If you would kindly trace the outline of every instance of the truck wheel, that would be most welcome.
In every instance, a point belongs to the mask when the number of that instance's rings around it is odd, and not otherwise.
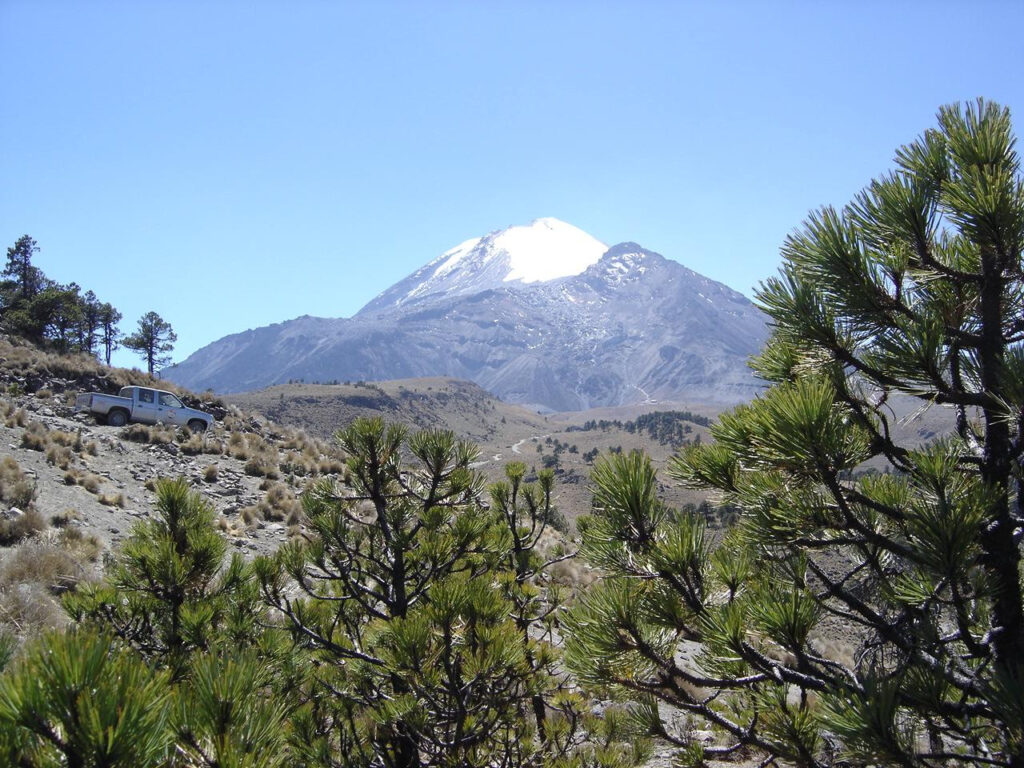
[[[128,415],[123,409],[114,409],[107,414],[106,421],[108,425],[116,427],[124,426],[128,420]]]
[[[193,419],[188,422],[187,426],[190,431],[194,433],[201,433],[205,431],[207,427],[206,423],[202,420],[198,419]]]

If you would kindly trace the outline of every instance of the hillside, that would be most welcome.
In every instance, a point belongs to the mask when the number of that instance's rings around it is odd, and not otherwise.
[[[414,429],[442,427],[474,442],[481,449],[477,467],[491,482],[501,479],[507,461],[523,461],[530,469],[553,468],[556,474],[555,502],[569,523],[590,509],[589,474],[596,456],[609,450],[646,450],[660,470],[678,446],[655,439],[650,433],[628,429],[629,423],[646,413],[677,410],[673,404],[648,404],[615,409],[542,415],[499,399],[472,383],[449,379],[429,378],[346,384],[286,384],[248,393],[224,396],[225,401],[265,420],[298,428],[317,438],[329,439],[335,431],[359,417],[381,416]],[[669,504],[700,503],[704,497],[666,482],[661,487]],[[695,417],[699,423],[691,421],[686,439],[707,438],[706,420],[718,410],[704,406]],[[607,422],[600,428],[583,430],[588,421]]]
[[[153,483],[159,477],[185,477],[215,510],[219,528],[237,550],[248,553],[269,552],[305,530],[297,495],[314,479],[339,473],[344,458],[333,445],[332,433],[360,416],[378,416],[416,428],[449,428],[480,446],[478,468],[490,482],[501,478],[507,461],[523,461],[531,471],[550,466],[556,472],[555,504],[569,525],[590,507],[589,472],[597,455],[608,450],[648,449],[660,467],[674,449],[641,431],[629,431],[627,422],[585,429],[585,413],[555,419],[500,401],[474,384],[445,378],[331,385],[292,384],[228,398],[227,402],[193,394],[134,370],[110,369],[85,356],[55,355],[0,337],[0,439],[5,448],[0,483],[0,538],[10,544],[26,534],[37,533],[30,548],[0,546],[0,613],[0,620],[45,625],[61,620],[52,598],[67,585],[96,573],[105,555],[117,549],[135,523],[151,516],[154,502]],[[73,410],[74,396],[81,391],[113,392],[133,383],[174,389],[190,403],[217,415],[215,427],[201,436],[164,426],[109,427]],[[39,585],[39,567],[26,567],[26,556],[60,572]],[[664,486],[671,503],[699,502],[701,498]],[[706,426],[689,422],[690,438],[706,437]]]
[[[0,439],[6,447],[0,477],[0,627],[25,635],[67,622],[56,600],[83,580],[96,579],[107,556],[115,552],[135,524],[153,517],[157,477],[183,477],[215,510],[218,529],[234,549],[247,557],[274,551],[291,538],[308,535],[298,496],[309,481],[343,472],[343,457],[331,443],[332,432],[361,416],[380,416],[415,428],[446,427],[479,443],[482,452],[476,466],[490,480],[500,479],[507,461],[523,461],[530,470],[555,470],[554,505],[569,526],[591,507],[590,469],[599,453],[643,449],[660,469],[680,446],[706,438],[716,409],[658,402],[545,416],[499,400],[472,383],[442,378],[330,385],[292,384],[228,398],[225,403],[178,390],[182,396],[218,413],[216,426],[201,436],[163,426],[108,427],[71,411],[75,393],[86,386],[111,391],[128,382],[162,385],[135,371],[105,369],[87,358],[50,355],[0,339]],[[936,409],[903,419],[898,429],[910,439],[925,442],[941,429],[946,412]],[[569,589],[594,579],[596,572],[581,563],[566,563],[552,577]],[[702,497],[661,481],[657,492],[673,507],[701,503]],[[730,517],[710,514],[711,534],[717,538]],[[668,747],[661,746],[649,766],[667,765]],[[833,637],[847,637],[844,627],[830,627]]]

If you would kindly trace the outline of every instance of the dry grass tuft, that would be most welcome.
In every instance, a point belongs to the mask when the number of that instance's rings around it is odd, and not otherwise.
[[[204,452],[204,440],[201,433],[191,434],[179,443],[180,450],[183,454],[191,456],[199,455]]]
[[[97,562],[103,546],[95,536],[85,536],[78,528],[70,527],[61,531],[59,535],[36,537],[21,544],[0,564],[0,627],[9,627],[18,635],[29,636],[43,630],[64,625],[69,621],[58,603],[59,595],[75,587],[88,577],[90,569],[87,564]]]
[[[271,454],[270,451],[254,455],[246,461],[244,468],[244,472],[248,475],[256,477],[263,477],[271,479],[276,479],[280,477],[277,459],[276,451]]]
[[[104,544],[95,534],[84,534],[80,528],[71,526],[61,529],[59,540],[80,562],[94,563],[98,561],[104,549]]]
[[[18,407],[13,401],[4,401],[2,407],[0,407],[0,417],[2,417],[7,428],[24,427],[27,422],[27,413],[24,408]]]
[[[108,368],[92,356],[84,354],[62,354],[41,350],[28,343],[14,339],[2,338],[0,342],[0,358],[4,358],[4,368],[12,378],[26,381],[25,386],[17,389],[32,392],[37,390],[47,392],[43,397],[51,397],[51,390],[62,389],[64,385],[54,383],[47,387],[42,387],[41,382],[55,382],[62,380],[80,383],[79,389],[101,389],[107,392],[116,392],[124,386],[135,385],[157,387],[179,393],[183,391],[170,382],[158,380],[136,369]]]
[[[48,463],[57,467],[63,470],[68,470],[73,460],[73,455],[70,448],[57,445],[50,445],[46,451],[46,459]]]
[[[291,524],[297,524],[301,519],[302,511],[301,504],[292,490],[285,485],[276,483],[269,488],[263,500],[258,506],[263,519],[267,520],[282,521],[286,520]]]
[[[125,498],[123,493],[118,493],[114,494],[101,494],[98,499],[99,503],[107,506],[123,508],[125,505]]]
[[[16,548],[4,562],[3,567],[0,571],[0,589],[15,584],[33,582],[43,585],[51,594],[59,594],[71,588],[85,576],[85,570],[81,562],[60,537],[44,537],[29,541]]]
[[[46,522],[38,511],[30,507],[21,514],[0,520],[0,546],[10,546],[46,530]]]
[[[262,516],[261,512],[257,506],[247,506],[240,509],[239,512],[240,519],[247,525],[254,525]]]
[[[45,452],[49,442],[47,435],[48,431],[47,427],[39,422],[30,422],[21,436],[21,446],[24,448],[41,452]]]
[[[36,494],[36,487],[23,472],[16,460],[7,455],[0,463],[0,501],[23,510],[29,509]]]
[[[74,433],[61,430],[50,430],[47,434],[50,443],[62,447],[71,447],[80,453],[82,445],[80,433]]]
[[[67,509],[62,512],[53,514],[50,519],[50,524],[54,527],[60,529],[64,529],[72,523],[81,519],[81,515],[77,510],[71,509]]]
[[[80,486],[90,493],[97,495],[104,478],[92,473],[88,473],[79,479]]]
[[[85,449],[80,433],[49,429],[43,424],[39,422],[30,422],[22,434],[21,441],[21,446],[27,449],[44,452],[48,463],[66,471],[74,460],[74,452],[80,453]]]
[[[176,435],[176,428],[166,425],[149,425],[134,423],[124,427],[119,434],[120,438],[127,441],[145,444],[164,445],[174,442]]]

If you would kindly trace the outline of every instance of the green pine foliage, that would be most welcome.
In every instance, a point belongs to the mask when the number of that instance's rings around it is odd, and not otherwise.
[[[304,690],[304,718],[297,747],[310,762],[329,765],[372,765],[377,759],[388,765],[490,765],[496,754],[533,750],[532,725],[519,714],[521,700],[529,693],[532,669],[499,579],[502,538],[480,501],[482,482],[470,466],[476,449],[443,430],[408,434],[405,429],[375,419],[357,421],[337,436],[349,459],[345,487],[323,481],[304,497],[305,511],[314,535],[309,543],[290,545],[258,565],[264,596],[284,617],[299,652],[310,654],[320,671]]]
[[[40,639],[0,679],[0,758],[8,765],[42,766],[65,765],[75,768],[98,766],[130,768],[164,765],[172,754],[173,734],[171,725],[172,691],[167,673],[153,668],[131,651],[119,649],[109,636],[85,630],[51,634]]]
[[[23,234],[7,251],[7,263],[0,277],[0,328],[39,345],[48,345],[61,354],[77,352],[95,356],[103,354],[108,365],[112,351],[117,347],[120,333],[116,326],[122,316],[111,304],[101,302],[91,290],[83,292],[77,283],[59,284],[49,278],[32,262],[39,249],[35,239]]]
[[[177,336],[170,323],[164,320],[160,315],[153,311],[149,311],[138,320],[136,332],[121,339],[121,345],[136,352],[146,362],[148,374],[152,376],[157,368],[161,368],[170,363],[171,359],[170,353],[173,349]]]
[[[690,764],[751,750],[800,766],[867,765],[1024,765],[1024,614],[1020,570],[1020,461],[1024,447],[1024,270],[1024,190],[1008,111],[988,101],[940,109],[937,127],[896,153],[897,169],[872,183],[844,210],[822,209],[786,241],[781,275],[763,284],[757,299],[772,319],[773,336],[754,366],[773,385],[764,395],[724,416],[710,429],[715,442],[687,447],[671,464],[670,474],[740,510],[740,523],[712,554],[699,519],[665,512],[654,494],[653,472],[643,457],[609,458],[595,470],[595,514],[581,525],[584,554],[610,575],[573,609],[567,625],[566,662],[583,680],[680,713],[716,736],[701,743],[651,709],[651,727],[679,746],[679,760]],[[896,395],[949,411],[953,434],[923,446],[896,439],[889,403]]]
[[[257,622],[264,610],[249,568],[237,553],[225,564],[227,541],[215,530],[213,508],[182,480],[159,479],[156,486],[158,516],[137,524],[104,582],[85,585],[65,597],[65,608],[75,621],[104,628],[140,654],[172,670],[176,679],[187,675],[191,656],[221,647],[235,648],[258,642]]]
[[[175,734],[179,751],[189,756],[189,764],[211,768],[272,768],[294,764],[287,748],[287,717],[290,711],[289,704],[275,678],[280,671],[251,649],[245,651],[203,654],[194,660],[187,684],[179,687],[174,714]]]

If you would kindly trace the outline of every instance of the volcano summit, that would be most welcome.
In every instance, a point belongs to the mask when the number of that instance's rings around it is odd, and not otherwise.
[[[622,243],[609,248],[585,232],[556,219],[546,218],[462,242],[389,288],[348,319],[301,318],[221,338],[164,372],[167,378],[191,388],[233,393],[289,381],[374,380],[441,375],[471,380],[506,400],[545,410],[564,411],[651,401],[735,403],[751,398],[760,387],[745,364],[768,337],[764,316],[741,294],[634,243]]]

